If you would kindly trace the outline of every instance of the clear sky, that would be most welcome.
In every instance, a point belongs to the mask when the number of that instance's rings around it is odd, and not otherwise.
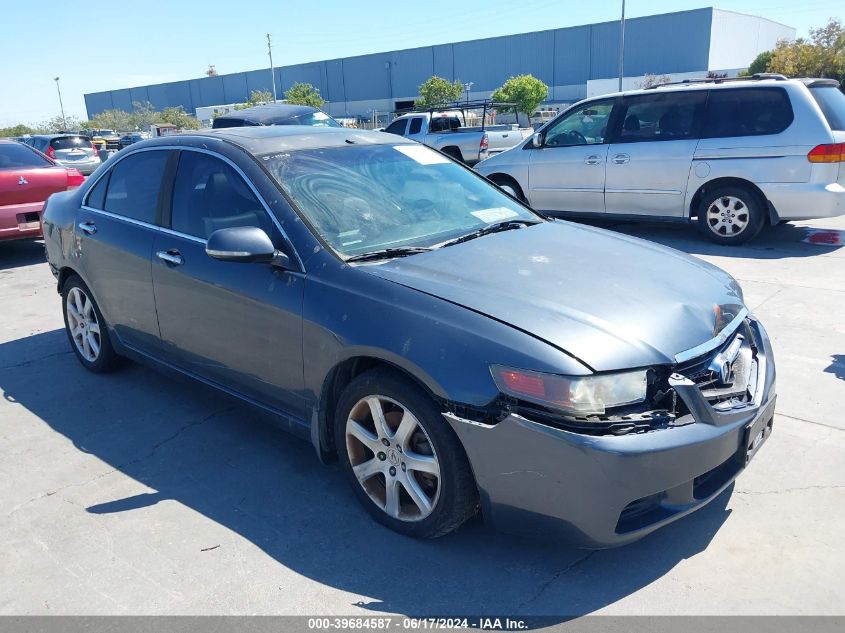
[[[213,63],[220,74],[269,67],[264,33],[272,33],[275,66],[611,20],[619,18],[621,0],[484,0],[475,3],[458,0],[385,1],[327,0],[243,0],[150,0],[130,3],[111,0],[87,0],[80,5],[61,0],[4,3],[0,12],[0,125],[43,121],[60,113],[54,77],[59,75],[66,114],[85,118],[83,93],[199,77]],[[710,6],[762,16],[796,27],[799,36],[831,17],[845,18],[843,5],[835,0],[724,0],[715,3],[704,0],[627,0],[627,17],[632,17]]]

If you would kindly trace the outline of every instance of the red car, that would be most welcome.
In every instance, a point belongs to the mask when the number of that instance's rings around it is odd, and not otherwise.
[[[50,195],[56,192],[69,190],[80,186],[84,181],[84,177],[77,169],[63,167],[33,148],[15,141],[0,139],[0,241],[13,239],[36,238],[42,236],[41,215],[45,202]]]

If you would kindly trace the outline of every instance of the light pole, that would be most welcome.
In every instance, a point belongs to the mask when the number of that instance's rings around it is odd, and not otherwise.
[[[63,108],[63,105],[61,93],[59,81],[60,77],[56,76],[54,79],[56,83],[60,105],[60,111],[61,111],[63,131],[66,131],[67,127],[67,124]]]
[[[272,52],[271,37],[269,33],[265,36],[267,37],[268,53],[270,61],[270,65],[272,85],[273,96],[274,102],[277,101],[277,95],[276,88],[275,75],[273,63]]]
[[[625,0],[622,0],[622,11],[620,21],[620,30],[619,53],[619,75],[618,90],[621,92],[623,88],[624,62],[624,42],[625,20]]]
[[[464,84],[464,86],[466,93],[466,102],[469,103],[469,95],[471,87],[474,85],[474,82],[468,82]]]

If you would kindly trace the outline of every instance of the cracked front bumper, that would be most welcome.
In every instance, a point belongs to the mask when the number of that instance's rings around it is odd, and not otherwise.
[[[725,415],[705,415],[684,426],[618,436],[588,436],[552,427],[512,414],[494,425],[486,425],[444,414],[462,442],[474,472],[482,501],[482,514],[496,529],[506,532],[561,538],[583,547],[602,548],[627,544],[704,506],[732,483],[771,432],[775,403],[775,370],[769,340],[762,326],[756,325],[763,346],[756,398],[752,405]]]

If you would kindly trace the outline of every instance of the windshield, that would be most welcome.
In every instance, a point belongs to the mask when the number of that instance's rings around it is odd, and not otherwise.
[[[480,177],[422,144],[355,146],[296,151],[261,156],[262,162],[326,242],[339,253],[346,257],[388,248],[430,247],[500,222],[514,220],[539,221],[538,217]]]
[[[845,131],[845,95],[835,85],[809,88],[811,93],[821,109],[831,129],[837,131]]]
[[[280,124],[291,124],[311,126],[334,127],[342,127],[340,124],[328,115],[319,111],[317,112],[309,113],[294,117],[287,121],[280,122]]]
[[[54,164],[45,158],[25,145],[18,143],[0,143],[0,170],[12,169],[50,167]]]

